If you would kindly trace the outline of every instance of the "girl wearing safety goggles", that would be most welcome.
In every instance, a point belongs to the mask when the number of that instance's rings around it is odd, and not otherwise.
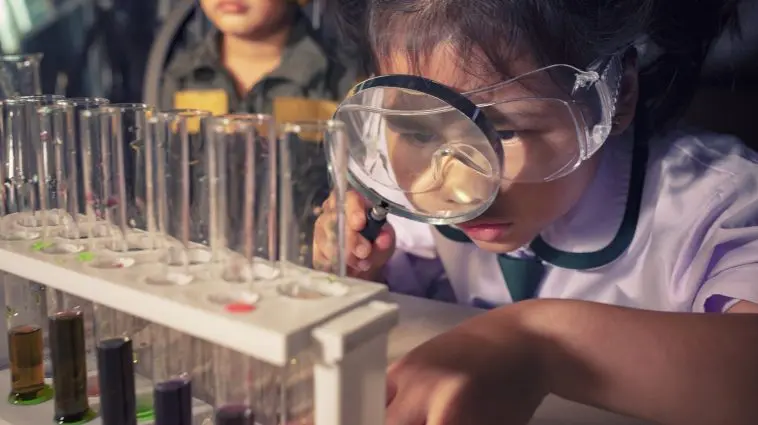
[[[675,130],[670,126],[692,96],[708,46],[735,10],[733,2],[714,0],[517,1],[499,0],[367,0],[360,5],[346,0],[356,24],[364,26],[377,76],[358,85],[340,107],[335,117],[344,122],[350,142],[349,179],[355,190],[348,196],[350,267],[353,276],[387,283],[392,290],[493,309],[416,349],[389,370],[388,425],[525,424],[547,393],[662,423],[679,424],[752,424],[758,415],[758,231],[758,158],[732,137]],[[333,218],[328,201],[317,227],[314,263],[327,265],[333,256],[324,230]],[[365,233],[375,215],[389,211],[389,221],[377,236]],[[749,314],[683,314],[704,312]]]

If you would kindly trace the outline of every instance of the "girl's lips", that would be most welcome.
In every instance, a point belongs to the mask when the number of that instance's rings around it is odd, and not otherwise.
[[[509,231],[512,226],[510,223],[494,223],[492,224],[458,225],[458,227],[468,235],[472,239],[485,242],[492,242],[504,236]]]
[[[247,12],[248,6],[241,2],[232,0],[225,0],[217,3],[217,10],[223,13],[234,14],[243,14]]]

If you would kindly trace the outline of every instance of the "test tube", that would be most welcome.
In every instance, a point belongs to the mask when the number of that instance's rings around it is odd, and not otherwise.
[[[87,388],[86,342],[84,315],[82,311],[73,309],[59,312],[49,316],[50,348],[53,372],[54,404],[54,421],[60,424],[83,423],[93,419],[96,415],[89,407]]]
[[[30,405],[42,403],[52,398],[54,392],[45,382],[45,343],[43,335],[47,313],[45,287],[41,285],[35,284],[9,274],[5,274],[3,284],[5,293],[8,325],[8,341],[9,359],[11,370],[11,388],[8,400],[10,404]]]
[[[348,289],[345,285],[337,282],[332,276],[346,276],[346,252],[345,247],[346,227],[345,204],[347,189],[347,147],[344,123],[337,121],[287,122],[281,125],[279,147],[280,158],[279,183],[279,271],[282,277],[279,289],[280,294],[296,298],[318,298],[344,295]],[[323,211],[322,206],[332,190],[336,201],[330,207],[331,219],[321,230],[325,235],[321,246],[315,247],[315,221]],[[314,269],[330,273],[314,273],[307,270]]]
[[[0,222],[0,238],[7,240],[31,240],[39,236],[38,232],[28,231],[17,224],[18,214],[26,207],[20,203],[23,199],[19,193],[23,186],[23,173],[24,167],[21,160],[24,156],[18,157],[25,151],[21,151],[22,140],[26,140],[26,129],[25,108],[22,103],[15,99],[2,101],[2,146],[2,165],[1,169],[3,185],[3,216]],[[31,144],[28,141],[23,143]]]
[[[201,400],[212,405],[215,398],[214,351],[214,345],[206,341],[195,339],[193,343],[191,355],[192,355],[192,370],[190,375],[192,383],[192,392],[195,399]]]
[[[208,164],[210,180],[209,196],[211,207],[211,225],[210,230],[211,248],[214,264],[219,270],[218,276],[228,282],[243,283],[269,280],[275,276],[276,235],[277,157],[274,119],[269,115],[228,115],[209,119],[206,128]]]
[[[0,217],[3,217],[8,214],[7,202],[6,200],[8,196],[6,186],[8,186],[9,180],[7,181],[5,165],[7,162],[5,148],[0,149]],[[0,99],[0,142],[4,147],[6,144],[6,131],[5,127],[6,115],[6,111],[5,102]],[[0,225],[0,235],[2,232],[2,225]]]
[[[153,335],[154,325],[147,321],[105,306],[96,304],[94,308],[95,324],[95,340],[100,341],[107,339],[129,338],[133,350],[132,359],[134,364],[136,388],[136,415],[139,421],[153,420],[152,390],[153,386],[153,357],[151,352],[154,339]],[[101,394],[106,389],[99,387]]]
[[[48,288],[45,290],[47,297],[47,310],[49,316],[53,316],[59,313],[66,312],[81,312],[84,322],[85,360],[87,371],[87,376],[95,379],[88,380],[87,391],[89,396],[97,396],[96,367],[96,356],[94,332],[94,307],[92,302],[70,294],[65,293],[59,290]]]
[[[84,227],[87,232],[88,248],[91,252],[96,249],[95,236],[95,229],[103,229],[104,236],[109,237],[111,233],[110,224],[105,219],[105,204],[100,200],[106,188],[102,181],[103,171],[103,164],[109,164],[106,154],[110,149],[110,140],[108,114],[100,109],[81,111],[79,117],[79,127],[82,133],[81,144],[83,192],[85,211]]]
[[[148,279],[149,283],[164,285],[187,284],[194,279],[190,266],[208,263],[210,259],[208,244],[208,231],[207,180],[205,176],[206,161],[203,152],[201,125],[203,119],[211,116],[210,112],[197,110],[176,110],[157,114],[154,118],[149,120],[146,142],[145,168],[144,177],[147,182],[147,210],[153,212],[156,220],[154,228],[163,253],[160,270]]]
[[[314,403],[314,381],[313,368],[319,357],[319,351],[314,348],[308,348],[291,359],[288,364],[282,371],[283,376],[280,390],[282,423],[289,425],[307,425],[313,423]]]
[[[152,349],[153,359],[153,379],[155,383],[153,391],[153,402],[156,425],[191,425],[192,419],[192,377],[195,359],[196,346],[200,341],[169,328],[153,325],[154,336]]]
[[[20,96],[33,96],[42,94],[40,75],[40,64],[43,58],[43,53],[33,53],[31,54],[7,55],[0,56],[0,100]]]
[[[74,108],[73,104],[63,101],[58,101],[53,104],[36,108],[37,115],[32,117],[32,140],[35,151],[39,181],[39,205],[42,228],[41,235],[42,240],[34,244],[34,249],[43,252],[53,254],[64,254],[73,253],[79,250],[79,246],[62,241],[57,241],[60,226],[67,226],[72,222],[72,218],[67,217],[69,187],[67,183],[69,178],[68,174],[71,168],[67,165],[65,147],[73,143],[70,139],[73,135],[67,130],[67,124],[73,120]]]
[[[153,344],[152,349],[152,374],[154,382],[168,381],[177,379],[182,380],[190,380],[193,369],[193,353],[195,349],[196,340],[175,330],[166,327],[153,324],[151,328]]]
[[[9,240],[32,240],[40,237],[43,220],[40,208],[40,171],[37,153],[41,134],[37,109],[42,106],[53,105],[63,97],[44,95],[12,98],[3,101],[3,127],[4,135],[2,178],[4,182],[4,207],[7,217],[3,219],[0,237]],[[56,225],[52,220],[49,224]]]
[[[147,119],[153,115],[153,109],[146,105],[110,105],[99,109],[81,111],[81,125],[84,130],[83,145],[84,156],[83,163],[85,194],[88,224],[93,227],[101,222],[108,231],[108,242],[103,251],[93,242],[90,247],[106,257],[92,265],[104,268],[121,268],[134,264],[136,255],[146,254],[148,261],[157,254],[147,230],[148,214],[146,203],[147,184],[137,171],[143,159]]]
[[[96,109],[108,105],[110,101],[100,98],[69,98],[58,102],[73,106],[73,113],[65,115],[66,120],[63,124],[66,137],[62,139],[63,144],[60,148],[63,153],[63,168],[66,172],[60,177],[65,186],[65,222],[58,236],[67,243],[83,245],[82,240],[89,235],[91,229],[93,237],[104,237],[103,228],[85,229],[86,223],[85,217],[86,209],[83,184],[84,182],[82,168],[82,140],[83,134],[79,118],[82,111]]]
[[[216,345],[214,349],[215,410],[215,425],[255,425],[255,415],[251,406],[251,390],[250,385],[252,360],[238,352]]]
[[[153,396],[155,408],[155,425],[192,425],[192,388],[190,379],[175,379],[173,380],[160,382],[155,386]]]
[[[100,414],[103,425],[136,425],[137,419],[135,412],[137,408],[132,344],[130,339],[122,337],[103,340],[98,343],[97,350],[99,385],[102,390],[100,394]]]
[[[191,394],[191,384],[195,368],[196,355],[199,341],[189,336],[169,328],[153,324],[151,328],[152,342],[151,350],[152,360],[152,369],[151,373],[152,379],[155,384],[153,388],[153,404],[156,416],[160,407],[164,415],[173,410],[184,410],[184,405],[175,405],[174,396],[179,396],[184,393]]]

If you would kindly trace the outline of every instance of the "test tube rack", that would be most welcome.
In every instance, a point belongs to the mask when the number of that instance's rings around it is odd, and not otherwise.
[[[90,259],[78,254],[48,254],[35,249],[33,241],[0,241],[0,271],[67,293],[232,350],[278,367],[283,367],[297,354],[316,345],[320,358],[314,366],[314,425],[384,425],[385,370],[387,363],[387,344],[389,331],[398,321],[397,307],[386,302],[388,294],[385,286],[353,279],[339,279],[333,283],[347,290],[337,295],[314,299],[297,299],[288,297],[277,291],[277,280],[272,279],[260,284],[232,284],[221,281],[194,282],[187,285],[161,286],[148,284],[145,278],[155,264],[147,262],[119,269],[104,269],[93,267]],[[253,291],[260,296],[251,312],[233,313],[207,300],[215,294],[238,291]],[[17,421],[0,410],[0,423],[4,420],[16,425],[26,425],[25,421]],[[0,358],[7,358],[7,341],[1,337]],[[0,372],[0,392],[8,380],[6,370]]]

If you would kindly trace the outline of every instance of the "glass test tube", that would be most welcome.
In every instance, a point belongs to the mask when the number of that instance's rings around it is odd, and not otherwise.
[[[2,165],[0,169],[2,176],[2,210],[3,216],[0,222],[0,238],[7,240],[28,240],[35,239],[39,234],[20,227],[17,222],[19,213],[24,209],[24,205],[19,203],[23,200],[19,196],[19,190],[23,188],[23,167],[19,154],[24,153],[21,149],[22,140],[26,140],[26,130],[25,107],[17,99],[2,101],[2,151]]]
[[[152,362],[153,370],[152,375],[155,382],[175,380],[190,380],[194,367],[194,360],[193,355],[196,348],[196,339],[175,330],[162,326],[152,324],[151,328],[153,344],[152,349]]]
[[[255,413],[252,409],[251,402],[252,395],[250,385],[252,360],[238,352],[219,346],[214,346],[214,369],[215,393],[214,408],[216,425],[255,425]]]
[[[87,376],[84,312],[74,309],[55,313],[48,317],[48,325],[50,336],[50,348],[53,372],[54,402],[54,422],[61,424],[83,423],[93,419],[96,415],[89,407],[87,388],[88,377]]]
[[[174,379],[176,380],[165,381],[157,383],[154,388],[153,398],[155,409],[155,425],[192,425],[192,388],[191,381],[187,379]]]
[[[65,147],[73,143],[70,139],[73,135],[68,131],[67,126],[73,119],[74,108],[72,104],[62,101],[58,101],[54,104],[37,108],[37,114],[32,119],[33,136],[32,141],[35,152],[38,172],[39,200],[40,217],[42,226],[41,236],[42,240],[34,245],[34,249],[57,255],[78,252],[78,246],[68,243],[55,241],[61,228],[70,224],[72,220],[67,218],[68,202],[68,188],[67,184],[69,168],[66,159]]]
[[[155,384],[153,391],[153,402],[156,424],[171,425],[191,425],[192,419],[192,378],[195,371],[196,354],[200,341],[169,328],[156,325],[153,325],[153,344],[152,348],[153,362],[153,380]]]
[[[80,230],[83,226],[87,232],[88,248],[91,252],[96,249],[95,234],[95,229],[103,229],[103,236],[109,237],[111,233],[110,224],[105,221],[105,216],[104,206],[100,199],[104,191],[104,186],[101,180],[103,163],[107,164],[105,157],[104,147],[109,149],[110,145],[109,134],[107,130],[108,124],[108,115],[99,109],[81,111],[78,118],[79,126],[81,133],[81,151],[82,165],[81,169],[85,212],[84,225],[80,224]]]
[[[47,298],[47,310],[49,316],[64,312],[76,311],[82,313],[84,322],[85,353],[87,370],[89,379],[87,389],[89,396],[97,396],[96,367],[96,357],[94,327],[94,307],[92,302],[64,292],[55,289],[47,288],[46,292]]]
[[[313,424],[314,412],[314,381],[313,368],[319,357],[319,351],[313,346],[300,353],[290,360],[288,364],[281,372],[283,377],[280,391],[282,424],[290,425],[304,425]]]
[[[0,237],[9,240],[30,240],[40,238],[43,222],[40,210],[40,164],[37,153],[41,134],[37,109],[43,106],[53,105],[63,97],[43,95],[13,98],[3,101],[3,146],[2,155],[3,165],[2,170],[4,185],[4,209],[7,216],[3,219],[0,231]],[[57,225],[57,222],[51,221],[46,224]]]
[[[6,150],[4,148],[0,150],[0,220],[9,213],[7,204],[8,192],[7,187],[11,186],[7,175],[6,164],[8,163]],[[4,147],[7,143],[6,138],[6,115],[7,109],[4,101],[0,98],[0,142]],[[3,231],[3,226],[0,224],[0,235]]]
[[[43,58],[43,54],[39,53],[34,53],[30,54],[10,55],[0,55],[0,100],[20,96],[33,96],[42,94],[40,74],[40,64]]]
[[[345,202],[347,190],[347,161],[348,155],[344,124],[337,121],[288,122],[281,125],[279,147],[280,156],[279,187],[279,268],[283,278],[279,286],[280,293],[297,298],[317,298],[342,295],[347,291],[347,287],[338,283],[328,274],[307,272],[308,269],[316,269],[340,276],[346,276],[345,234],[346,229]],[[327,225],[319,230],[324,232],[320,247],[315,245],[315,220],[323,213],[329,213]],[[334,191],[335,201],[324,210],[322,206],[329,196],[330,191]]]
[[[0,55],[0,101],[21,96],[34,96],[41,95],[40,64],[43,56],[40,52],[35,54],[11,55]],[[16,174],[12,167],[13,163],[7,155],[8,141],[15,139],[11,135],[18,131],[13,128],[7,129],[12,132],[6,135],[6,108],[0,105],[0,138],[5,148],[0,162],[3,166],[0,177],[3,184],[3,197],[2,215],[9,214],[6,209],[8,201],[15,201],[15,198],[9,198],[10,193],[5,193],[12,187],[8,179]]]
[[[155,324],[151,324],[151,337],[152,343],[150,348],[151,362],[151,368],[150,375],[154,384],[153,395],[158,391],[160,397],[165,396],[160,389],[170,392],[183,386],[189,387],[192,377],[194,357],[194,339],[174,330]],[[156,400],[153,398],[152,405],[157,408]]]
[[[210,112],[195,110],[178,110],[158,114],[149,121],[146,141],[145,170],[141,173],[147,182],[147,209],[155,219],[155,226],[148,222],[148,227],[159,242],[162,253],[162,267],[153,275],[148,277],[148,282],[161,285],[188,284],[194,277],[190,270],[191,266],[209,263],[210,253],[207,248],[208,231],[207,180],[205,176],[205,161],[201,128],[202,120],[211,116]]]
[[[145,320],[130,315],[111,308],[96,304],[94,308],[95,324],[95,341],[101,341],[107,339],[127,338],[133,341],[129,344],[133,349],[133,360],[135,372],[136,392],[137,396],[136,407],[137,418],[141,421],[153,419],[152,393],[153,383],[153,356],[151,352],[154,340],[153,333],[156,326]],[[101,392],[105,390],[101,388]]]
[[[208,119],[206,129],[208,167],[210,179],[211,229],[211,247],[214,264],[219,270],[217,276],[229,282],[240,283],[268,280],[275,277],[274,263],[276,252],[276,217],[277,181],[276,177],[277,157],[274,121],[272,117],[264,115],[230,115]]]
[[[192,393],[194,398],[203,401],[212,405],[215,398],[214,354],[215,350],[214,345],[209,342],[197,339],[194,339],[192,346],[192,369],[190,374],[192,383]]]
[[[103,425],[136,425],[137,418],[135,413],[137,409],[132,341],[124,337],[103,340],[98,343],[97,350],[99,385],[102,389],[100,396],[100,414]]]
[[[154,109],[145,105],[111,105],[95,110],[89,110],[81,112],[81,125],[84,130],[83,145],[84,157],[83,162],[85,197],[87,204],[87,223],[93,226],[101,222],[109,233],[104,250],[91,242],[90,248],[105,256],[104,261],[95,264],[104,268],[120,268],[133,264],[137,255],[158,256],[148,232],[146,203],[147,183],[138,171],[144,158],[145,151],[144,146],[148,118],[152,116]]]
[[[79,118],[82,111],[96,109],[108,105],[110,101],[100,98],[69,98],[59,102],[71,105],[74,113],[65,116],[64,129],[66,135],[60,148],[63,152],[63,167],[65,171],[61,178],[65,188],[65,222],[58,235],[64,242],[84,246],[83,240],[92,233],[92,237],[104,237],[105,233],[103,228],[87,229],[85,217],[86,207],[84,194],[82,164],[83,157],[82,142],[83,134]]]
[[[47,314],[45,287],[6,273],[3,280],[6,302],[8,326],[8,340],[9,358],[11,369],[11,390],[7,400],[12,404],[39,404],[52,398],[54,391],[44,382],[45,374],[45,344],[43,335],[46,322],[45,318]]]

